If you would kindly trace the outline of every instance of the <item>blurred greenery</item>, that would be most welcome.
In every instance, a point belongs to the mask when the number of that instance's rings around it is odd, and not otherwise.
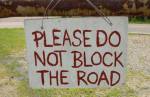
[[[14,30],[10,29],[7,29],[3,28],[5,29],[0,29],[0,59],[6,57],[4,56],[11,54],[9,53],[18,52],[21,50],[25,48],[25,39],[24,32],[22,28],[18,29],[12,29]]]
[[[145,16],[136,16],[132,17],[129,17],[129,23],[134,24],[132,23],[139,24],[150,24],[150,17],[145,17],[147,16],[143,17]]]

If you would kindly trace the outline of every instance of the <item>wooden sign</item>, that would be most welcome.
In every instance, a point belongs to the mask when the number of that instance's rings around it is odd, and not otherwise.
[[[25,27],[27,47],[27,58],[29,65],[29,80],[31,88],[85,88],[106,87],[112,87],[117,85],[121,85],[125,83],[125,72],[127,52],[127,41],[128,17],[107,17],[113,22],[113,26],[108,25],[108,23],[101,17],[87,17],[85,18],[60,18],[46,19],[43,21],[44,29],[41,29],[42,19],[29,20],[25,20]]]

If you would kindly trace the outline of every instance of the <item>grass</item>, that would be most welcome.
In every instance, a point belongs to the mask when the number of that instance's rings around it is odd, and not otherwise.
[[[17,73],[15,70],[19,65],[15,60],[10,59],[10,55],[14,53],[16,53],[24,49],[25,47],[25,42],[23,29],[0,29],[0,65],[1,69],[0,70],[2,70],[0,74],[0,77],[5,76],[5,75],[10,77],[11,76],[18,76],[20,75],[18,71]]]
[[[0,93],[0,97],[9,95],[9,97],[15,97],[17,93],[16,88],[17,86],[18,88],[19,83],[20,82],[14,79],[22,75],[19,73],[21,72],[17,72],[16,68],[17,68],[21,65],[17,63],[15,58],[13,57],[9,57],[12,56],[14,54],[18,54],[16,53],[22,51],[25,47],[25,42],[24,33],[23,29],[0,29],[0,91],[1,89]],[[12,91],[14,92],[11,92]],[[6,93],[8,94],[5,94]]]
[[[49,89],[41,90],[43,89],[35,90],[31,89],[28,84],[28,77],[27,77],[19,72],[18,70],[17,72],[17,68],[21,66],[21,64],[18,64],[17,59],[11,57],[9,56],[22,51],[25,49],[25,35],[23,29],[0,29],[0,67],[0,89],[1,87],[1,80],[8,77],[9,78],[13,76],[14,78],[23,77],[26,79],[20,80],[15,82],[15,85],[12,84],[12,87],[16,87],[16,93],[18,96],[16,97],[100,97],[122,97],[122,96],[125,92],[126,97],[136,97],[134,91],[126,85],[122,88],[116,87],[117,88],[107,89],[102,89],[98,88],[94,89],[56,89]],[[8,91],[8,93],[9,97],[14,97],[16,96],[11,96]],[[13,59],[12,62],[11,60],[10,62],[11,58]],[[7,91],[7,89],[4,90]],[[8,83],[10,83],[9,81]],[[1,93],[0,95],[1,97]]]
[[[11,53],[20,51],[25,48],[25,37],[23,29],[0,29],[0,59],[3,58]]]

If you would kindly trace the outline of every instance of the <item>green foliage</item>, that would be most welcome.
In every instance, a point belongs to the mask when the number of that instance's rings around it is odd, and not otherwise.
[[[129,19],[129,23],[144,24],[150,24],[150,18],[148,17],[130,17]]]
[[[14,52],[16,53],[20,51],[25,48],[25,37],[23,29],[0,29],[0,59],[5,57],[5,56],[10,54]]]

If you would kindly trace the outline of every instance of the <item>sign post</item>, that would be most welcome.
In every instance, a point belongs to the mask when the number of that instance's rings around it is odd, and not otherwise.
[[[112,87],[117,85],[121,85],[125,83],[125,72],[127,57],[127,35],[128,21],[127,17],[109,17],[113,24],[113,26],[110,26],[104,21],[102,17],[88,17],[84,18],[63,18],[45,19],[43,22],[44,29],[41,30],[41,19],[33,20],[25,20],[25,27],[27,47],[27,58],[29,65],[29,80],[31,88],[85,88],[106,87]]]

